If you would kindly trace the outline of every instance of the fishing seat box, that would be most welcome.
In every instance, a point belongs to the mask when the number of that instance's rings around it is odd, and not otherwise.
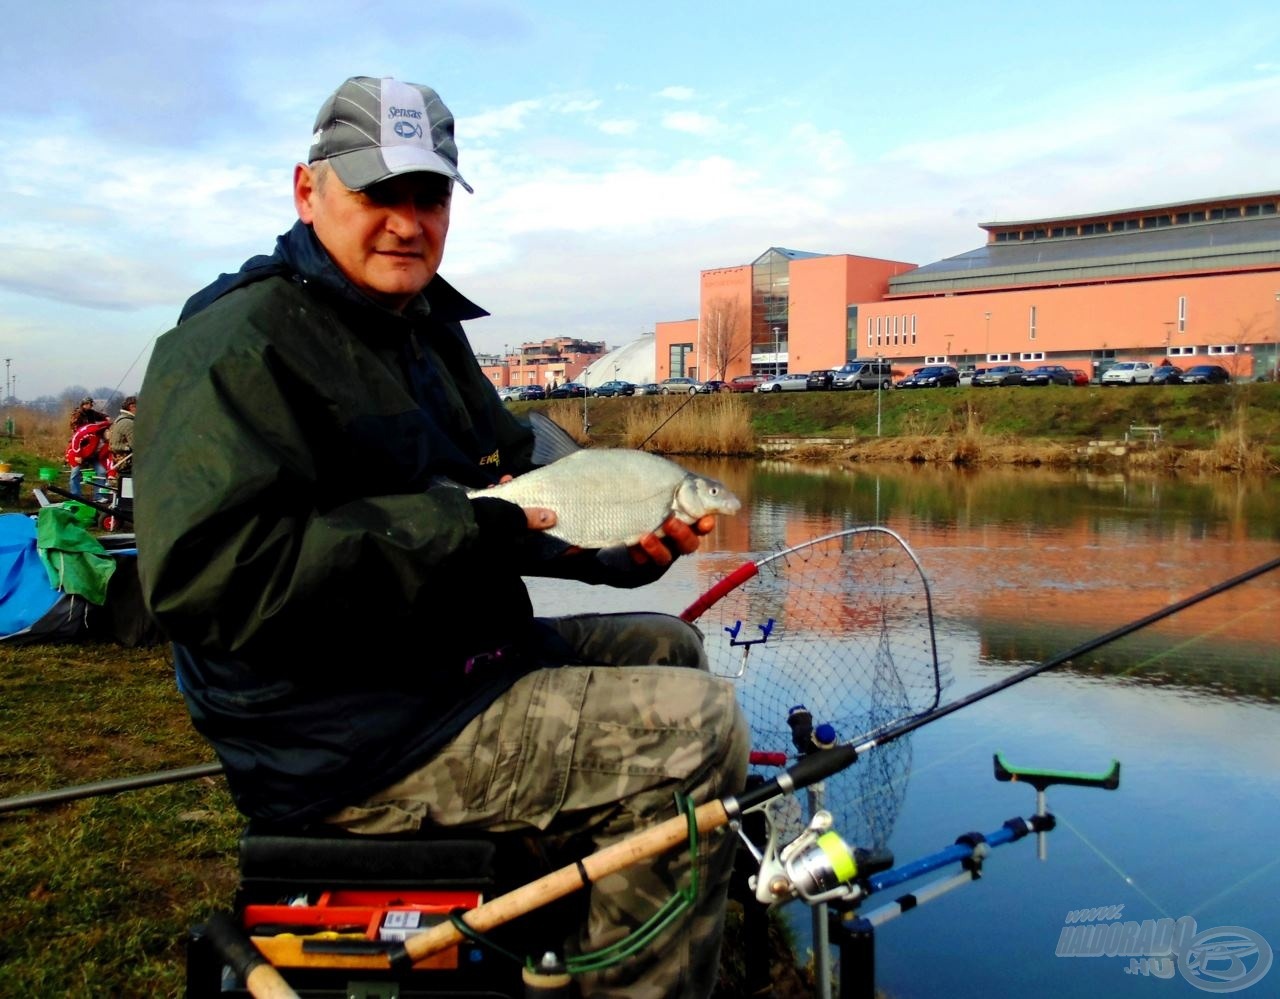
[[[468,940],[404,970],[389,969],[379,947],[405,932],[392,927],[431,925],[458,908],[470,908],[550,871],[531,839],[513,834],[479,834],[462,839],[455,830],[408,836],[356,836],[329,829],[282,831],[249,826],[239,841],[239,880],[231,915],[300,996],[351,999],[482,996],[494,999],[519,999],[525,995],[520,964]],[[561,951],[566,929],[583,915],[584,893],[577,893],[491,931],[493,942],[519,957]],[[196,925],[188,935],[186,993],[189,999],[250,995]]]

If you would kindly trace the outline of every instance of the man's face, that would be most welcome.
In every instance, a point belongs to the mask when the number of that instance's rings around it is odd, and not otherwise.
[[[295,171],[295,203],[300,220],[313,226],[317,237],[346,277],[370,298],[398,312],[433,279],[441,263],[450,218],[451,190],[449,179],[433,173],[411,173],[392,178],[358,193],[345,187],[333,170],[321,168],[324,175],[318,178],[316,167],[299,164]]]

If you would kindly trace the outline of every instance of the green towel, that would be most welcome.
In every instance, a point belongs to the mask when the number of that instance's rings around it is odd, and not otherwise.
[[[95,605],[105,604],[109,581],[117,566],[99,541],[86,530],[71,511],[60,505],[41,508],[37,517],[37,550],[49,576],[50,585],[66,593],[80,595]]]

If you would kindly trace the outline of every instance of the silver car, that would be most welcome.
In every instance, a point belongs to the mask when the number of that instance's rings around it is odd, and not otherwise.
[[[766,393],[788,391],[806,391],[808,387],[808,373],[789,373],[776,376],[765,381],[756,386],[754,390],[757,393]]]

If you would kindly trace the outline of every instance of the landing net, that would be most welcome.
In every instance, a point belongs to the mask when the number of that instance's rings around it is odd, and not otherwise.
[[[885,527],[854,527],[760,557],[729,573],[681,615],[702,628],[713,673],[733,678],[752,733],[753,770],[776,777],[778,763],[792,764],[800,757],[788,719],[796,706],[806,707],[819,734],[830,725],[836,742],[861,741],[864,735],[936,708],[949,678],[939,663],[928,583],[914,553],[897,533]],[[910,739],[904,737],[867,751],[855,765],[825,781],[816,804],[834,814],[836,827],[847,840],[861,846],[884,847],[902,804],[911,763]],[[794,816],[797,826],[812,808],[804,807]]]

